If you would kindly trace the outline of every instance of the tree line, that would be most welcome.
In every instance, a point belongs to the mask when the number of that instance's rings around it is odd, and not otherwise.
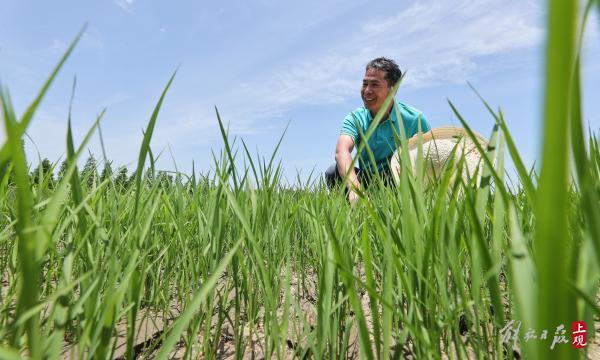
[[[90,153],[82,169],[79,173],[80,180],[90,188],[108,179],[112,179],[114,185],[126,190],[135,184],[137,173],[136,169],[130,174],[126,166],[120,166],[115,170],[112,165],[113,161],[106,161],[101,164],[96,160],[92,153]],[[30,183],[37,185],[45,184],[48,188],[53,189],[58,182],[63,178],[68,167],[67,160],[63,161],[55,173],[57,163],[52,163],[48,158],[44,158],[39,163],[29,174]],[[160,186],[165,187],[171,187],[177,179],[170,173],[162,170],[156,172],[150,169],[143,174],[143,178],[146,183],[152,183],[156,180],[160,182]],[[8,179],[8,184],[14,184],[14,178],[11,170]],[[177,178],[181,176],[177,174]]]

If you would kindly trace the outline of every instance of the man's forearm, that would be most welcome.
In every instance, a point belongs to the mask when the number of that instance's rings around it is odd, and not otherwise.
[[[360,183],[358,180],[356,172],[353,167],[351,167],[352,161],[351,152],[341,152],[336,154],[336,159],[337,167],[340,177],[344,178],[348,172],[348,169],[351,168],[349,172],[346,185],[350,190],[353,187],[360,188]]]

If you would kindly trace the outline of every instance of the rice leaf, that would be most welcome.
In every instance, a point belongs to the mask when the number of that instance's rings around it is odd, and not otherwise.
[[[172,327],[163,343],[161,348],[156,357],[157,360],[167,359],[173,347],[187,326],[198,309],[204,302],[209,294],[213,289],[218,279],[229,264],[236,253],[238,248],[242,241],[241,237],[234,245],[226,256],[218,264],[210,275],[202,285],[198,291],[196,291],[191,301]]]
[[[137,217],[141,191],[140,189],[145,161],[150,147],[150,142],[158,115],[164,99],[168,90],[172,83],[178,70],[175,70],[166,85],[153,111],[146,129],[143,138],[138,159],[135,183],[135,192],[134,219]]]
[[[571,89],[572,76],[576,55],[576,38],[578,1],[549,0],[548,29],[546,60],[546,76],[544,118],[544,144],[542,154],[542,165],[536,201],[536,235],[535,244],[539,286],[537,319],[537,328],[554,328],[556,323],[569,323],[577,317],[573,307],[574,297],[567,287],[567,279],[569,258],[565,257],[571,239],[568,228],[568,201],[569,141],[564,134],[568,133],[570,124],[569,107],[571,94],[564,89]],[[551,352],[548,346],[540,342],[537,347],[536,356],[546,358],[550,356],[554,358],[572,358],[577,353],[570,347],[557,347]]]

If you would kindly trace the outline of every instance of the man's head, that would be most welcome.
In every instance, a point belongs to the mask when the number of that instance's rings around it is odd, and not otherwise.
[[[366,70],[361,89],[361,97],[366,108],[374,115],[375,115],[382,105],[392,88],[402,75],[398,65],[392,60],[384,57],[380,57],[369,62],[366,66]]]

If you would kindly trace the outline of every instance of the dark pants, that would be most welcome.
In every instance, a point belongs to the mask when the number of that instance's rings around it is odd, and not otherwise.
[[[337,167],[337,164],[331,164],[325,172],[325,179],[329,189],[333,189],[333,188],[342,184],[342,178],[339,174]],[[373,177],[377,175],[372,174],[355,167],[355,171],[362,188],[365,189],[368,187],[370,181],[374,180]],[[386,186],[392,185],[393,183],[392,175],[389,169],[379,173],[383,181]]]

